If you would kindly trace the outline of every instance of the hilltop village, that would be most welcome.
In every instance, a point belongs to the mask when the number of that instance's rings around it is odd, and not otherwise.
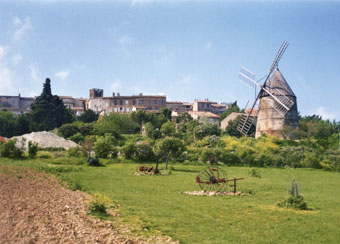
[[[154,113],[160,113],[161,108],[166,107],[172,109],[172,117],[176,118],[179,115],[186,112],[190,114],[192,118],[196,120],[207,119],[209,122],[218,124],[220,116],[219,115],[227,110],[228,106],[227,104],[221,104],[207,99],[201,100],[196,99],[193,103],[185,102],[179,102],[167,101],[166,96],[164,95],[145,95],[141,93],[137,95],[124,96],[114,92],[113,91],[112,96],[104,96],[104,90],[102,89],[92,88],[89,92],[89,98],[74,98],[71,96],[59,96],[63,103],[68,108],[76,115],[81,115],[86,110],[90,109],[99,114],[104,115],[112,112],[125,113],[142,110]],[[0,111],[3,110],[9,111],[15,114],[29,113],[31,104],[35,101],[35,97],[23,97],[19,94],[18,96],[0,96]]]

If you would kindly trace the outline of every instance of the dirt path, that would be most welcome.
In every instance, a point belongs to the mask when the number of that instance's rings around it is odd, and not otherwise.
[[[47,243],[51,244],[56,243],[92,243],[90,244],[99,243],[175,243],[170,240],[165,241],[157,237],[151,238],[147,240],[143,237],[138,237],[123,233],[127,231],[114,228],[112,222],[106,222],[92,218],[87,215],[88,208],[85,202],[85,194],[69,190],[62,187],[55,178],[29,169],[0,167],[0,243],[21,243],[19,244]]]

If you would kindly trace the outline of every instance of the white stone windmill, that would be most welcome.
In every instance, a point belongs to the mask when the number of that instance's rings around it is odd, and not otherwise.
[[[247,135],[256,117],[253,113],[254,107],[259,99],[259,106],[257,112],[256,132],[255,137],[261,136],[263,134],[270,134],[283,137],[283,132],[285,128],[298,128],[298,114],[297,110],[296,97],[281,73],[278,68],[278,64],[288,45],[288,42],[284,41],[281,46],[268,73],[265,77],[265,82],[261,85],[259,82],[255,81],[255,74],[242,66],[239,75],[239,80],[252,87],[256,86],[259,87],[259,91],[251,108],[248,112],[243,115],[238,125],[237,129],[242,135]]]

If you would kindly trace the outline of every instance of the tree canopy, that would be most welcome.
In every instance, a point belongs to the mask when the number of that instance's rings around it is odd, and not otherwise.
[[[46,131],[54,129],[59,127],[63,124],[72,122],[74,120],[71,111],[65,107],[61,99],[56,95],[52,95],[51,88],[50,80],[48,77],[43,85],[43,90],[40,96],[37,97],[35,101],[31,106],[30,119],[30,129],[33,131],[41,131],[46,130]]]

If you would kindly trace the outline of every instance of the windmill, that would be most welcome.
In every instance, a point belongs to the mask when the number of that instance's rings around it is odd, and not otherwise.
[[[297,117],[296,98],[294,94],[278,69],[278,64],[281,58],[288,46],[288,42],[284,41],[276,55],[276,56],[262,85],[255,80],[255,74],[243,66],[239,73],[239,77],[240,81],[253,88],[258,86],[259,91],[250,110],[245,113],[240,120],[237,129],[242,135],[248,135],[250,129],[256,117],[253,113],[254,108],[259,99],[260,100],[258,112],[260,118],[260,112],[262,120],[266,120],[266,125],[268,128],[268,121],[273,125],[273,121],[280,125],[273,130],[282,129],[285,124],[288,124],[296,126],[297,122],[295,121]],[[296,117],[293,113],[293,118],[287,120],[287,114],[293,107],[296,112]],[[261,112],[265,109],[263,108],[270,109],[270,112]],[[258,136],[260,133],[257,126],[257,130],[256,135]],[[292,118],[290,113],[288,117]],[[257,125],[260,125],[258,119]],[[262,105],[262,111],[260,110]],[[275,125],[271,126],[271,127],[275,127]]]

